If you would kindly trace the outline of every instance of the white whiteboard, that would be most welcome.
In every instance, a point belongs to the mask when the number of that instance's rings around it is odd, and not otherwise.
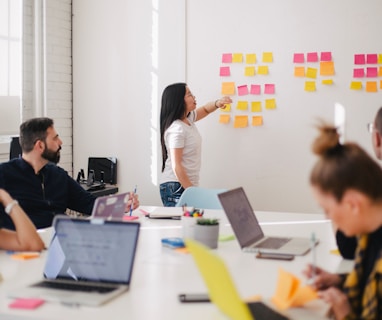
[[[382,45],[379,32],[382,28],[382,21],[378,15],[382,10],[382,2],[377,0],[367,1],[332,1],[290,0],[286,1],[232,0],[209,1],[201,0],[187,1],[187,82],[200,105],[220,96],[222,82],[227,80],[219,75],[219,70],[222,65],[221,58],[223,53],[256,53],[258,66],[263,52],[272,52],[274,61],[269,65],[269,74],[262,77],[256,75],[250,80],[242,74],[235,73],[230,77],[237,85],[247,83],[275,83],[276,92],[274,96],[277,106],[275,110],[263,110],[264,126],[234,129],[232,123],[225,125],[218,123],[219,111],[197,124],[203,138],[203,158],[201,176],[201,185],[208,187],[231,188],[243,185],[255,210],[316,212],[318,208],[310,193],[308,181],[310,170],[315,160],[309,148],[316,134],[314,126],[318,117],[334,122],[334,107],[337,102],[344,106],[346,117],[345,129],[347,140],[355,140],[372,154],[369,135],[366,131],[366,123],[373,120],[375,112],[382,104],[381,90],[375,93],[350,90],[350,82],[358,79],[353,79],[354,54],[382,53]],[[304,90],[304,82],[311,79],[294,77],[294,53],[331,52],[335,67],[335,75],[331,77],[334,85],[325,86],[320,83],[321,77],[315,78],[317,90],[311,93]],[[233,95],[234,104],[239,99],[238,95]],[[233,109],[232,115],[240,113]],[[267,98],[261,95],[260,100]]]

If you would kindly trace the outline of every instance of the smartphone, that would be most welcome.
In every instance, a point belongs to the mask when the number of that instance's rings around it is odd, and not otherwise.
[[[289,260],[289,261],[294,259],[294,255],[277,253],[265,253],[259,252],[256,256],[256,258],[261,259],[268,259],[285,260]]]
[[[210,302],[210,298],[209,298],[208,294],[180,294],[178,295],[180,302],[186,303],[189,302]]]

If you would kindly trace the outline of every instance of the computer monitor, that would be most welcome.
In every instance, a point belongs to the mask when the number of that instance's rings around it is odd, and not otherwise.
[[[105,183],[113,184],[117,184],[117,157],[88,157],[88,176],[92,169],[94,172],[94,181],[100,181],[103,179]],[[103,171],[103,177],[101,176]]]

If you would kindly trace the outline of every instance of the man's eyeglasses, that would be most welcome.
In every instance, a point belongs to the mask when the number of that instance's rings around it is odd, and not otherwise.
[[[372,133],[374,130],[374,123],[368,123],[367,125],[367,129],[369,133]]]

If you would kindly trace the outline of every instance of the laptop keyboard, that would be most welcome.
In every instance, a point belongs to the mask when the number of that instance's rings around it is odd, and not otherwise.
[[[255,245],[255,247],[256,248],[275,249],[278,249],[291,240],[291,238],[274,238],[270,237],[259,243]]]
[[[288,320],[288,318],[274,310],[269,307],[263,303],[261,302],[252,302],[247,304],[249,307],[251,313],[255,319],[278,320]]]
[[[76,283],[70,284],[72,283],[53,282],[43,281],[32,286],[35,287],[40,287],[53,289],[66,290],[75,291],[88,292],[107,293],[112,291],[116,289],[117,288],[112,287],[108,287],[93,285],[80,284]]]

